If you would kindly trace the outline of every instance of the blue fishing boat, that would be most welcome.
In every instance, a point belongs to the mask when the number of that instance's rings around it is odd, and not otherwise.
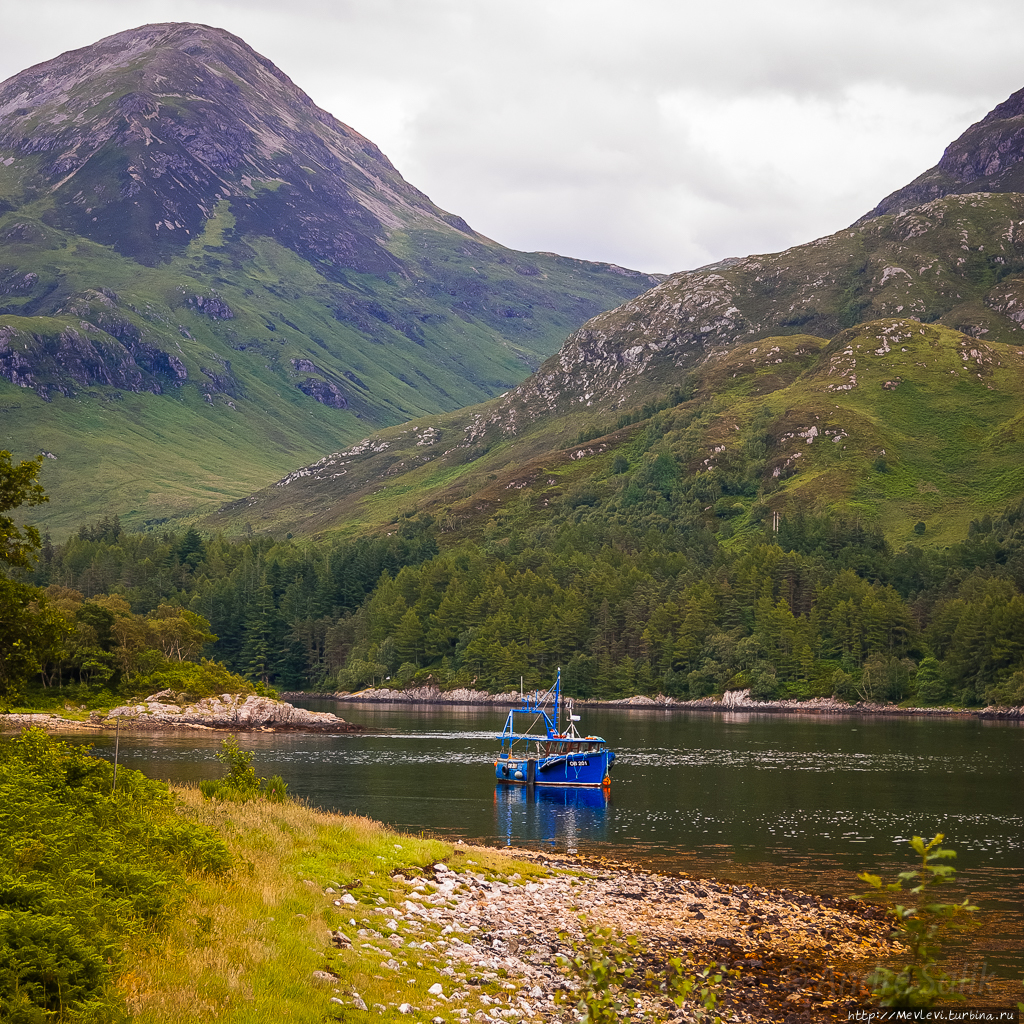
[[[510,709],[503,731],[496,736],[500,744],[499,755],[494,767],[498,782],[527,785],[573,787],[601,787],[610,785],[610,768],[616,756],[602,737],[580,735],[576,727],[579,717],[573,714],[571,701],[566,701],[567,729],[561,729],[562,705],[559,670],[553,685],[547,692],[526,694],[522,698],[522,706]],[[533,716],[533,721],[525,724],[525,729],[516,728],[523,716]]]

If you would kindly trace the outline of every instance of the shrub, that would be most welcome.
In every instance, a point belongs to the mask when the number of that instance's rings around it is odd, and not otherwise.
[[[618,937],[611,928],[600,928],[584,923],[583,939],[573,943],[566,934],[560,933],[559,938],[570,945],[571,953],[559,955],[558,960],[576,978],[576,991],[564,995],[564,999],[573,1003],[577,1020],[582,1024],[617,1024],[624,1009],[625,999],[623,993],[626,982],[632,977],[634,970],[629,964],[638,952],[639,942],[635,936]]]
[[[579,941],[571,940],[565,932],[558,936],[572,952],[559,954],[558,961],[574,979],[571,990],[561,994],[561,1001],[572,1003],[577,1024],[616,1024],[628,1016],[628,987],[637,988],[633,963],[642,951],[639,939],[631,935],[619,935],[610,928],[596,927],[583,920],[583,935]],[[678,958],[669,959],[663,974],[649,969],[640,983],[645,988],[666,997],[679,1008],[687,1007],[691,1021],[721,1023],[721,1017],[715,1013],[725,978],[738,976],[738,970],[726,970],[714,962],[700,966],[692,956],[685,962]]]
[[[121,967],[125,941],[141,931],[167,923],[185,892],[188,873],[220,874],[231,865],[223,840],[213,831],[180,819],[167,787],[127,768],[119,768],[117,794],[112,794],[113,766],[82,748],[55,740],[34,728],[0,746],[0,1020],[28,1024],[88,1013],[96,1020],[112,1020],[120,1013],[110,983]]]
[[[985,689],[985,699],[988,704],[1002,706],[1017,706],[1024,705],[1024,671],[1017,671],[1004,681]]]
[[[772,700],[779,696],[781,689],[773,667],[765,662],[760,662],[747,673],[751,700]]]
[[[242,803],[257,799],[266,799],[276,802],[284,802],[287,798],[287,785],[279,775],[272,776],[269,780],[258,777],[252,764],[254,752],[240,750],[235,734],[222,741],[221,749],[215,756],[228,769],[227,774],[220,780],[202,780],[199,785],[200,791],[205,798],[224,800]]]
[[[877,875],[862,873],[857,877],[868,883],[879,896],[889,892],[919,897],[918,906],[907,906],[897,903],[892,909],[896,922],[892,937],[908,949],[910,962],[899,971],[878,966],[868,979],[873,994],[883,1007],[929,1007],[939,999],[963,999],[955,990],[962,982],[935,966],[939,936],[959,917],[978,909],[966,899],[957,905],[932,902],[928,892],[933,888],[951,882],[956,869],[944,862],[956,857],[955,850],[940,847],[944,837],[940,832],[926,844],[922,837],[914,836],[910,844],[919,859],[915,867],[898,875],[896,881],[887,884]]]

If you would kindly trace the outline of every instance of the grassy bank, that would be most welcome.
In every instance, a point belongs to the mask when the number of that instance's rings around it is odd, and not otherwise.
[[[196,788],[170,787],[121,767],[114,785],[114,766],[78,747],[31,728],[17,738],[0,741],[0,1019],[11,1024],[108,1024],[112,1022],[317,1022],[359,1015],[356,991],[369,1008],[378,1003],[385,1019],[398,1018],[401,1003],[435,1005],[427,990],[442,978],[443,956],[432,944],[442,925],[398,919],[399,907],[411,894],[406,880],[419,877],[439,861],[488,879],[511,875],[523,883],[542,871],[495,853],[397,833],[368,819],[330,814],[295,803],[206,801]],[[400,923],[404,938],[400,950],[387,939]],[[434,1015],[455,1019],[442,1005]]]
[[[594,975],[608,941],[629,952],[619,995],[636,1019],[668,1020],[698,979],[721,975],[706,994],[750,1020],[778,1020],[780,1011],[842,1009],[868,996],[854,976],[891,957],[889,916],[842,898],[658,874],[625,865],[567,863],[561,872],[491,850],[401,834],[367,818],[331,814],[294,802],[206,800],[195,787],[168,787],[122,767],[114,790],[113,765],[34,729],[0,744],[0,1019],[11,1024],[265,1024],[340,1021],[430,1021],[447,1024],[473,1020],[553,1020],[564,1014],[561,996],[575,974],[574,1000],[604,999],[609,974]],[[575,971],[564,957],[575,949]]]
[[[432,1001],[426,990],[440,980],[440,956],[429,949],[402,949],[395,957],[407,957],[399,972],[381,970],[380,959],[362,950],[359,929],[384,930],[389,910],[408,897],[408,888],[391,875],[417,876],[421,869],[442,860],[461,871],[468,865],[484,875],[519,873],[524,880],[540,870],[493,852],[399,834],[369,819],[327,813],[295,803],[206,803],[195,789],[174,787],[181,815],[221,832],[235,861],[227,878],[197,878],[176,919],[119,983],[133,1020],[148,1024],[206,1022],[249,1024],[353,1019],[351,992],[357,992],[370,1008],[375,1002],[386,1008],[384,1019],[403,1019],[396,1006],[403,1002],[422,1006]],[[434,938],[438,929],[426,921],[416,935],[417,946]],[[332,943],[331,932],[341,930],[354,946],[338,949]],[[315,979],[314,971],[336,977]],[[347,893],[357,902],[342,902]]]

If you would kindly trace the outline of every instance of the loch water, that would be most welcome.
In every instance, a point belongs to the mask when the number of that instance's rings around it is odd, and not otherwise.
[[[496,786],[492,766],[504,711],[477,707],[341,704],[331,701],[295,702],[313,710],[331,710],[374,731],[354,735],[246,734],[242,746],[253,751],[260,776],[282,775],[291,793],[325,809],[370,816],[406,831],[432,833],[446,838],[612,857],[671,871],[849,895],[864,891],[856,872],[893,873],[907,866],[910,836],[942,834],[957,853],[958,882],[949,897],[972,896],[982,908],[984,927],[958,942],[964,971],[1020,978],[1024,972],[1024,729],[1018,724],[962,718],[826,716],[583,709],[582,730],[608,739],[617,753],[610,793]],[[120,763],[173,782],[193,782],[223,774],[215,755],[222,737],[214,733],[121,735]],[[95,737],[97,754],[113,757],[113,737]]]

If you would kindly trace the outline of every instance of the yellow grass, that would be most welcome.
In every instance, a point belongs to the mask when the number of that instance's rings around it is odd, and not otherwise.
[[[363,949],[358,928],[382,929],[386,910],[408,898],[408,887],[391,877],[395,871],[417,876],[422,868],[442,859],[456,870],[472,869],[493,876],[518,871],[524,881],[543,873],[534,865],[514,861],[500,853],[396,833],[367,818],[330,814],[296,803],[207,803],[194,788],[175,787],[182,813],[222,832],[236,861],[228,878],[197,880],[171,927],[141,950],[119,984],[132,1020],[144,1024],[222,1022],[233,1024],[382,1019],[373,1009],[374,1002],[388,1007],[384,1017],[409,1021],[394,1008],[403,1001],[422,1008],[428,1018],[456,1019],[426,993],[443,965],[438,952],[403,947],[392,952],[402,968],[397,972],[381,968],[382,956]],[[438,928],[425,921],[420,931],[401,930],[404,939],[435,940]],[[336,950],[330,945],[330,930],[340,928],[354,941],[352,949]],[[367,1014],[351,1008],[351,992],[358,992],[370,1008]],[[348,886],[358,903],[334,905]],[[314,970],[336,974],[337,982],[313,980]],[[392,949],[384,940],[372,939],[377,948]],[[324,894],[326,887],[338,889],[337,894]]]

